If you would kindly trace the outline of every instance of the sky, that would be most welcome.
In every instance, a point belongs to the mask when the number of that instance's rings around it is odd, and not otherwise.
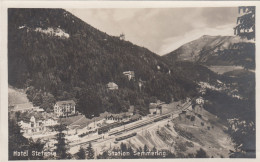
[[[204,35],[218,35],[229,36],[234,34],[233,28],[236,24],[236,20],[238,15],[238,9],[235,7],[209,7],[205,8],[128,8],[112,8],[66,9],[68,11],[94,27],[110,35],[117,36],[124,32],[125,36],[125,39],[137,45],[145,47],[159,55],[164,55],[176,49],[186,43],[199,38]]]

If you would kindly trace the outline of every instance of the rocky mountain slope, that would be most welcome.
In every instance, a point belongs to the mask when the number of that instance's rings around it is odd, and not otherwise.
[[[180,47],[172,52],[163,56],[172,62],[177,61],[186,61],[195,62],[209,66],[214,65],[239,65],[248,68],[254,69],[255,65],[255,48],[254,43],[248,41],[239,37],[235,36],[211,36],[205,35],[197,39],[185,44]]]

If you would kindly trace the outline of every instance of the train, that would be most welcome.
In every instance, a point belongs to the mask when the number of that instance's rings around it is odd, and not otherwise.
[[[129,134],[125,136],[119,137],[114,140],[119,141],[129,138],[130,138],[137,135],[137,133],[135,132],[130,134]]]
[[[103,126],[99,128],[98,129],[98,134],[102,134],[107,132],[111,129],[125,125],[133,122],[137,120],[131,120],[130,118],[130,120],[118,122],[112,123],[105,126]]]
[[[170,115],[165,115],[160,117],[153,120],[153,122],[157,122],[164,119],[168,118],[172,115],[168,114]]]
[[[121,126],[123,124],[120,122],[114,122],[116,123],[112,123],[102,127],[98,128],[98,134],[102,134],[108,132],[110,129]]]
[[[151,121],[149,121],[143,122],[138,124],[124,129],[125,130],[119,130],[121,131],[117,130],[114,131],[109,133],[109,136],[114,135],[118,135],[123,133],[121,132],[133,130],[134,129],[139,128],[146,125],[151,124],[151,123],[159,121],[170,117],[172,115],[165,115],[163,116],[162,116]]]
[[[98,132],[97,131],[97,129],[94,129],[96,130],[86,132],[78,135],[79,137],[83,137],[90,134]]]
[[[168,118],[172,115],[166,115],[162,116],[158,118],[157,118],[152,121],[141,123],[132,127],[128,128],[124,129],[126,130],[118,131],[108,134],[111,135],[117,135],[121,133],[119,132],[126,131],[127,131],[138,128],[145,125],[149,124],[153,122],[157,122],[164,119]],[[126,121],[122,122],[118,122],[109,124],[100,128],[98,128],[98,134],[102,134],[107,132],[111,129],[117,127],[131,123],[133,121]]]

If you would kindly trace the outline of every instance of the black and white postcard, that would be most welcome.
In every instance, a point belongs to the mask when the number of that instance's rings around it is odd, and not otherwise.
[[[105,2],[101,4],[97,2],[64,3],[52,2],[35,4],[25,3],[3,3],[3,11],[6,23],[3,27],[1,39],[6,40],[6,44],[2,44],[1,69],[1,87],[4,92],[1,91],[1,136],[4,143],[1,147],[4,161],[23,160],[53,160],[110,159],[182,159],[191,160],[197,158],[249,158],[255,160],[258,154],[256,132],[257,111],[256,104],[256,67],[257,15],[256,17],[257,2],[240,2],[233,3],[219,2],[215,4],[190,2],[136,2]]]

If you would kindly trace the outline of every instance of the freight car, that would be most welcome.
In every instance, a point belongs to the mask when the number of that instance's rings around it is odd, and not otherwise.
[[[124,140],[125,139],[130,138],[137,135],[137,133],[135,132],[133,133],[132,133],[128,135],[116,138],[115,140],[118,141]]]
[[[162,116],[153,120],[154,122],[158,122],[159,121],[170,117],[172,115],[164,115],[166,116]]]

